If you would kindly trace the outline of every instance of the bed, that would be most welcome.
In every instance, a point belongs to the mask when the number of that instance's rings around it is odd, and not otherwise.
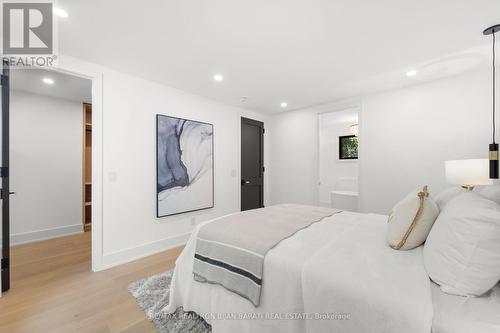
[[[309,332],[314,333],[329,332],[387,332],[458,333],[457,327],[474,327],[474,332],[500,332],[500,307],[500,294],[497,287],[485,297],[468,300],[462,297],[446,295],[431,283],[423,266],[422,247],[408,251],[393,251],[385,242],[387,217],[382,215],[341,212],[313,224],[281,242],[267,253],[264,263],[261,299],[257,307],[246,299],[218,285],[197,282],[193,278],[193,268],[197,234],[202,227],[211,221],[199,225],[190,238],[184,250],[177,260],[172,282],[169,311],[173,312],[179,307],[198,313],[210,324],[214,333],[245,332]],[[470,328],[462,332],[471,332]]]

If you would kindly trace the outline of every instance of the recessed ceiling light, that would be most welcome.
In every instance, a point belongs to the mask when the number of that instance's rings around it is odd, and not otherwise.
[[[417,70],[409,70],[406,74],[406,76],[411,77],[417,75]]]
[[[285,108],[289,105],[285,102],[283,102],[280,104],[281,108]]]
[[[213,77],[214,81],[218,82],[222,82],[224,79],[224,78],[222,74],[215,74]]]
[[[50,78],[46,78],[48,77],[42,79],[43,83],[50,85],[53,85],[54,84],[54,80]]]
[[[59,17],[66,18],[69,16],[67,12],[66,11],[62,9],[57,7],[53,7],[53,14]]]

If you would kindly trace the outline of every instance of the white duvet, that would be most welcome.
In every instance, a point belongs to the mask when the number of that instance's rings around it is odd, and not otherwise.
[[[429,279],[423,267],[421,248],[409,251],[394,251],[385,244],[386,216],[343,212],[316,223],[280,243],[266,255],[264,267],[263,284],[260,306],[256,308],[247,300],[217,285],[207,284],[194,281],[192,273],[196,234],[198,229],[194,232],[176,263],[172,285],[169,311],[172,312],[181,305],[185,311],[194,311],[203,316],[212,326],[214,333],[245,332],[287,332],[330,333],[339,332],[430,333],[432,321],[432,302]]]

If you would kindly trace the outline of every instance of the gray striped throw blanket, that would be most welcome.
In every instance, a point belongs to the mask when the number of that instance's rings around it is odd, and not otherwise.
[[[259,306],[265,254],[280,242],[314,223],[341,211],[329,208],[289,204],[283,204],[259,209],[251,210],[223,217],[205,225],[199,229],[197,239],[193,272],[195,281],[218,284],[250,300],[255,306]]]

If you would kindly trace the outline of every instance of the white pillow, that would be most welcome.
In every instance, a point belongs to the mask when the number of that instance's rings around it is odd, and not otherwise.
[[[467,190],[461,187],[460,187],[454,186],[456,187],[451,187],[446,189],[441,192],[436,196],[435,197],[435,201],[440,210],[443,210],[445,206],[450,200],[463,193],[467,192]]]
[[[480,296],[493,287],[500,279],[500,205],[499,205],[472,192],[467,192],[459,195],[449,202],[441,212],[428,237],[424,249],[424,263],[430,278],[438,284],[445,293],[466,296]]]
[[[486,198],[499,204],[500,204],[500,186],[498,185],[488,185],[484,186],[476,186],[473,191],[481,196]]]
[[[433,199],[428,196],[427,186],[413,191],[402,200],[394,206],[388,220],[387,236],[386,237],[388,243],[393,249],[400,250],[408,250],[419,246],[424,243],[431,228],[439,213],[439,210]]]

